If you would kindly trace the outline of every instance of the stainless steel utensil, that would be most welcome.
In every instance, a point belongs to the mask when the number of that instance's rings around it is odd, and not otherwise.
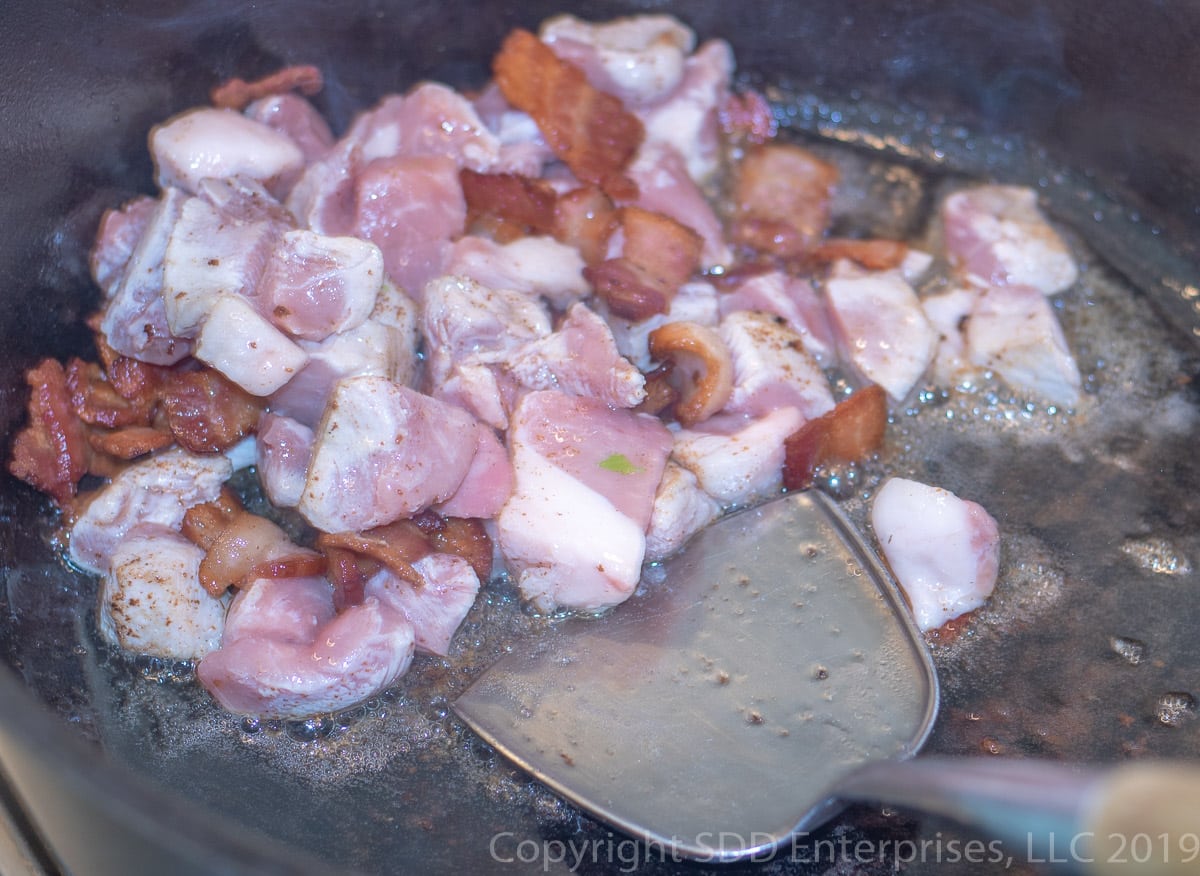
[[[938,702],[937,678],[927,650],[893,581],[849,522],[823,493],[798,493],[727,518],[696,537],[683,553],[654,571],[644,593],[603,619],[571,619],[527,651],[513,651],[488,670],[454,705],[459,715],[488,742],[531,774],[594,816],[668,854],[708,861],[761,860],[831,817],[848,800],[876,800],[956,818],[1018,845],[1026,860],[1086,863],[1100,855],[1115,857],[1135,832],[1153,839],[1148,850],[1166,862],[1200,855],[1188,842],[1200,811],[1200,771],[1181,767],[1134,767],[1115,774],[1035,761],[929,759],[911,761],[933,726]]]

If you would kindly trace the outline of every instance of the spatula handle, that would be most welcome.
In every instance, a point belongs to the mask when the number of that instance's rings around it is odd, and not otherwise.
[[[1068,864],[1094,873],[1147,872],[1170,874],[1200,872],[1200,768],[1191,765],[1159,763],[1128,764],[1108,771],[1034,760],[922,758],[916,760],[870,763],[848,778],[839,789],[842,799],[880,802],[951,818],[1005,841],[1014,860],[1053,864]]]

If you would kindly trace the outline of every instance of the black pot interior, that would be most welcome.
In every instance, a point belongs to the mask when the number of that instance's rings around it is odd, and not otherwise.
[[[201,872],[297,872],[310,866],[375,873],[570,869],[545,857],[546,842],[584,839],[601,851],[574,872],[701,872],[633,850],[499,762],[447,715],[446,694],[486,661],[486,643],[458,674],[433,661],[332,745],[292,731],[249,733],[166,667],[126,660],[96,645],[89,611],[95,583],[68,571],[53,551],[54,520],[45,501],[5,474],[0,489],[0,559],[5,586],[0,589],[0,761],[53,850],[54,861],[75,872],[165,872],[162,855],[180,854]],[[1031,183],[1050,175],[1052,210],[1082,233],[1116,278],[1139,289],[1134,305],[1147,343],[1178,350],[1146,372],[1165,383],[1194,375],[1200,228],[1200,120],[1191,109],[1200,81],[1194,54],[1200,15],[1187,3],[871,0],[829,3],[648,1],[587,3],[586,16],[597,20],[637,9],[674,11],[703,37],[727,37],[749,82],[781,85],[798,109],[790,118],[797,137],[833,137],[900,167],[920,167],[933,181],[959,172]],[[83,318],[97,305],[85,258],[101,211],[153,186],[144,138],[154,122],[205,99],[210,86],[229,76],[255,77],[288,63],[317,63],[328,84],[316,102],[338,130],[377,98],[427,78],[462,86],[481,84],[501,35],[514,26],[532,27],[565,4],[549,2],[154,2],[42,4],[17,0],[0,12],[0,339],[0,418],[9,437],[24,417],[23,370],[41,356],[91,355]],[[1186,564],[1200,530],[1192,436],[1135,424],[1104,448],[931,445],[916,465],[994,496],[998,518],[1029,521],[1021,573],[1033,588],[1059,588],[1053,601],[1030,597],[970,642],[937,646],[946,699],[931,750],[1104,761],[1139,755],[1196,756],[1200,739],[1185,698],[1200,689],[1191,573],[1163,577],[1133,563],[1120,545],[1166,532]],[[854,808],[818,838],[925,839],[958,836],[945,824]],[[746,871],[817,872],[828,868],[800,854]],[[891,859],[850,862],[862,872],[891,872]],[[1161,719],[1166,694],[1184,704],[1175,721]]]

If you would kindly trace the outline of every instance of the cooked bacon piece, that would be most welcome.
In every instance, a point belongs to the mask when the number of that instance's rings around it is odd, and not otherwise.
[[[296,90],[308,96],[317,94],[323,88],[323,77],[319,68],[311,65],[297,65],[284,68],[260,79],[248,82],[240,78],[232,78],[211,90],[210,98],[213,105],[219,108],[241,110],[254,101],[261,98]]]
[[[816,468],[832,461],[861,461],[882,446],[887,422],[887,399],[885,391],[877,385],[872,384],[838,403],[832,411],[807,423],[787,438],[785,444],[784,487],[790,490],[804,489],[810,485]]]
[[[661,287],[669,290],[669,296],[673,297],[675,291],[695,273],[698,267],[703,240],[696,231],[667,215],[629,205],[621,210],[621,226],[624,236],[622,256],[646,270]]]
[[[648,142],[642,146],[630,168],[630,175],[638,185],[639,193],[636,206],[671,218],[696,232],[702,240],[700,265],[706,269],[732,264],[733,258],[722,224],[713,207],[698,184],[691,177],[683,155],[671,144]]]
[[[316,540],[318,550],[346,550],[387,567],[396,575],[416,587],[422,586],[424,580],[412,565],[433,551],[433,546],[418,526],[410,520],[401,520],[362,532],[321,533]]]
[[[184,536],[202,549],[207,551],[238,514],[244,513],[244,508],[235,493],[227,486],[222,486],[216,498],[211,501],[195,505],[188,509],[183,517],[180,529]]]
[[[428,538],[437,552],[455,555],[467,560],[481,581],[487,581],[491,576],[494,552],[491,539],[486,530],[482,520],[438,515],[431,511],[425,511],[413,518],[414,522]]]
[[[107,379],[117,393],[137,406],[150,407],[156,401],[163,386],[174,372],[168,367],[156,365],[118,354],[105,345],[102,338],[98,337],[97,344]]]
[[[735,214],[731,233],[732,239],[761,253],[784,257],[798,257],[813,249],[829,224],[831,191],[838,177],[836,168],[798,146],[787,144],[768,144],[750,149],[737,168],[733,191]]]
[[[250,570],[248,577],[253,580],[265,578],[297,578],[321,575],[325,573],[328,565],[325,557],[310,551],[303,551],[258,563]]]
[[[584,274],[614,315],[637,321],[666,311],[679,287],[691,277],[698,267],[703,240],[695,231],[665,215],[629,205],[621,210],[621,227],[624,238],[622,256],[585,269]]]
[[[139,426],[133,425],[110,431],[91,431],[88,435],[89,444],[95,451],[124,460],[133,459],[151,452],[171,445],[175,439],[169,431],[148,426]]]
[[[191,507],[183,517],[181,534],[205,552],[199,567],[199,581],[212,596],[220,596],[230,587],[242,587],[246,582],[264,578],[298,578],[324,574],[326,567],[325,556],[295,545],[281,528],[268,519],[246,511],[235,494],[227,487],[222,487],[216,500]]]
[[[163,390],[162,401],[169,427],[179,444],[194,452],[217,452],[226,450],[254,431],[264,403],[214,370],[204,369],[172,374]]]
[[[467,227],[481,220],[489,221],[494,229],[492,236],[500,242],[508,242],[529,234],[551,234],[555,226],[555,208],[557,196],[552,187],[545,181],[512,173],[480,173],[464,167],[458,174],[467,206]]]
[[[617,258],[584,269],[584,276],[595,288],[597,294],[604,302],[610,312],[619,317],[635,321],[640,321],[667,311],[669,306],[669,298],[643,269],[625,259]]]
[[[32,390],[28,405],[28,424],[15,437],[9,470],[12,474],[50,495],[61,505],[65,505],[76,493],[78,482],[88,470],[90,452],[84,425],[72,408],[66,372],[61,363],[51,359],[45,359],[26,373],[26,380]]]
[[[553,51],[530,32],[518,29],[509,34],[494,61],[495,80],[509,103],[530,115],[537,123],[551,149],[581,181],[597,185],[612,197],[627,199],[636,197],[636,186],[622,173],[643,139],[644,133],[641,122],[623,106],[620,100],[593,87],[579,68],[558,58]]]
[[[333,597],[335,610],[340,612],[351,606],[361,604],[365,596],[364,588],[369,576],[364,570],[357,554],[344,548],[326,547],[323,552],[327,562],[326,576],[334,587]]]
[[[585,262],[590,265],[599,264],[605,257],[609,238],[620,223],[620,214],[610,198],[597,188],[587,186],[574,189],[559,196],[555,206],[555,224],[554,235],[557,239],[578,249]]]
[[[830,238],[823,241],[814,248],[811,254],[812,259],[821,263],[831,263],[843,258],[848,259],[869,270],[885,270],[901,267],[909,251],[907,244],[897,241],[879,239],[861,240],[842,238]]]
[[[776,135],[778,128],[778,123],[766,98],[758,91],[751,90],[746,92],[728,94],[718,110],[718,119],[725,134],[734,140],[757,144],[765,143]]]
[[[107,378],[99,364],[86,362],[73,357],[66,366],[66,379],[70,394],[72,406],[77,416],[87,424],[113,429],[131,426],[149,426],[153,397],[141,394],[126,398]]]
[[[320,533],[315,546],[328,557],[330,575],[336,589],[350,588],[349,597],[382,565],[397,577],[416,588],[424,587],[425,578],[416,567],[419,562],[434,553],[455,555],[467,561],[481,580],[486,580],[491,576],[493,551],[492,544],[481,520],[444,517],[429,510],[409,519],[398,521],[363,532]]]

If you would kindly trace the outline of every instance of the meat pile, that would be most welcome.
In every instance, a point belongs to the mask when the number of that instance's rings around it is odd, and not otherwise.
[[[256,83],[228,82],[208,105],[166,120],[149,136],[159,190],[106,213],[90,261],[105,302],[93,321],[100,361],[42,362],[28,373],[30,423],[17,438],[10,470],[55,498],[69,525],[71,562],[103,577],[100,630],[127,650],[198,661],[198,679],[230,711],[292,718],[348,707],[395,681],[418,649],[443,656],[482,585],[504,571],[539,609],[600,610],[624,601],[638,585],[643,564],[665,558],[725,511],[808,485],[822,465],[865,458],[882,447],[888,414],[927,379],[950,385],[973,373],[992,372],[1029,397],[1068,407],[1078,402],[1080,378],[1047,298],[1075,282],[1073,259],[1026,189],[987,185],[952,194],[941,209],[945,253],[923,254],[898,241],[833,238],[828,232],[837,168],[776,135],[770,108],[759,94],[732,90],[733,52],[722,39],[704,42],[671,17],[647,15],[595,25],[564,15],[504,40],[489,85],[470,95],[430,82],[384,99],[337,138],[304,95],[320,89],[320,71],[295,67]],[[892,480],[879,492],[873,525],[926,630],[984,601],[996,578],[996,526],[981,508],[929,487]],[[274,507],[301,516],[318,535],[299,546],[274,522],[246,511],[225,482],[251,464]],[[915,289],[938,254],[955,281],[922,298]],[[104,486],[79,494],[85,475],[102,477]]]

